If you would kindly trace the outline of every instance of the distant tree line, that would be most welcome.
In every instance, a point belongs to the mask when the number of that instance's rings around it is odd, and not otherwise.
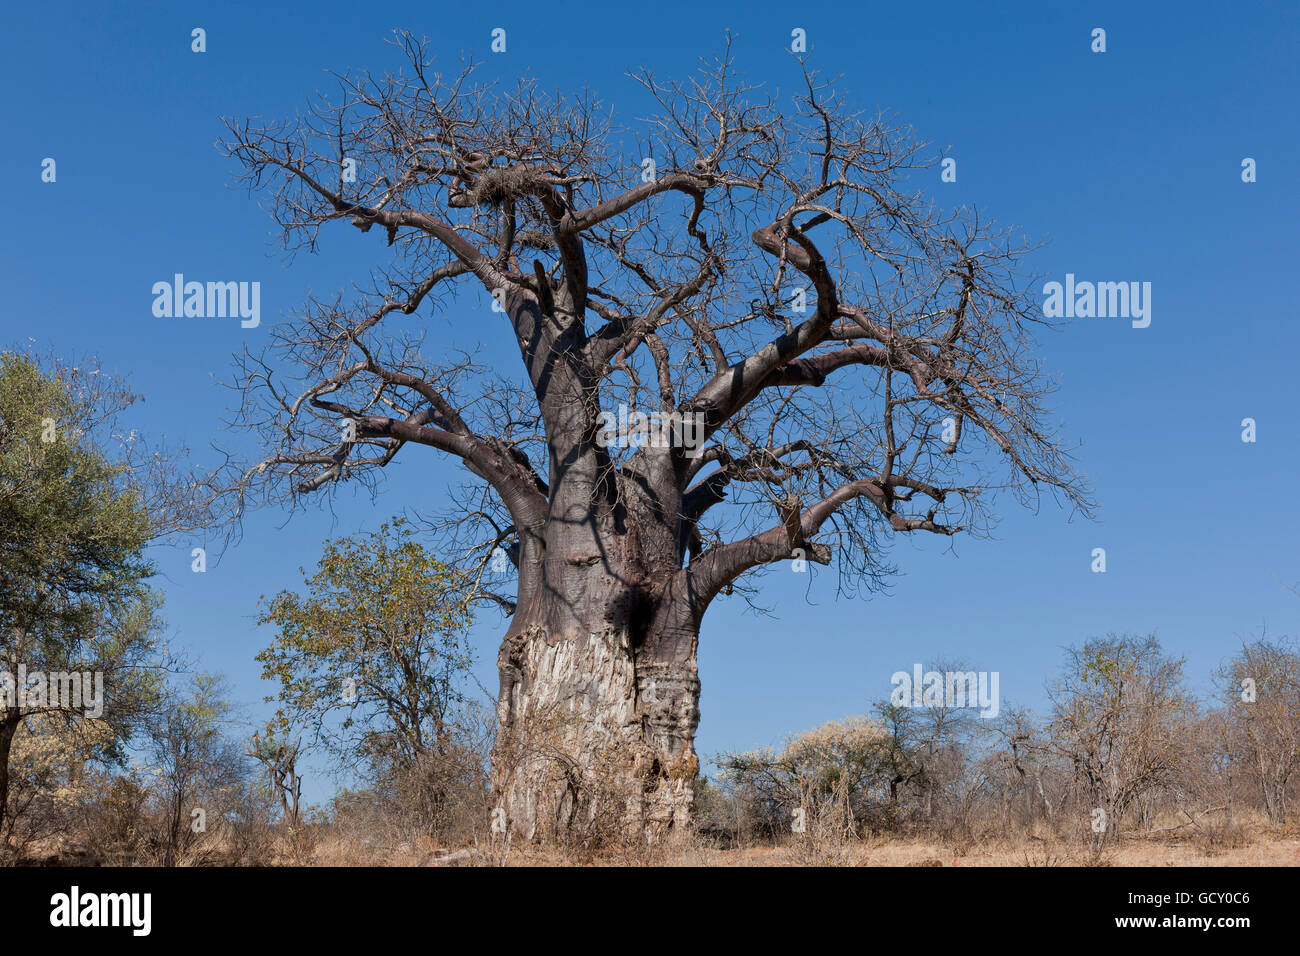
[[[987,838],[1068,840],[1102,852],[1122,835],[1184,830],[1202,840],[1232,840],[1245,820],[1261,818],[1280,826],[1293,817],[1300,772],[1300,651],[1293,642],[1260,638],[1248,643],[1214,675],[1216,691],[1212,699],[1198,702],[1186,687],[1183,661],[1164,652],[1155,637],[1106,637],[1069,650],[1063,671],[1049,689],[1050,711],[1041,717],[1014,707],[987,721],[973,709],[940,705],[911,707],[884,700],[870,714],[832,722],[792,737],[783,748],[723,755],[719,779],[701,786],[702,829],[718,839],[735,842],[802,840],[810,845],[874,835],[925,836],[965,845]]]

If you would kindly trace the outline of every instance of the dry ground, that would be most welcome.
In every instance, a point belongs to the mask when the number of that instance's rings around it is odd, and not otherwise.
[[[281,866],[443,866],[488,865],[532,866],[824,866],[927,867],[1162,866],[1300,866],[1300,824],[1277,827],[1257,823],[1229,828],[1196,828],[1186,825],[1140,835],[1128,835],[1097,857],[1081,842],[1033,836],[947,843],[931,839],[871,838],[833,841],[789,838],[777,845],[756,845],[723,849],[699,839],[691,842],[596,853],[512,845],[506,854],[499,843],[441,846],[425,837],[402,841],[385,828],[343,829],[330,825],[304,827],[290,840],[279,827],[264,832],[252,853],[246,843],[240,856],[221,836],[206,844],[202,852],[181,861],[182,866],[219,866],[234,863]],[[66,838],[28,846],[18,865],[140,865],[158,861],[110,856]]]
[[[995,866],[1039,867],[1044,866],[1300,866],[1300,832],[1260,834],[1241,845],[1221,846],[1193,839],[1130,838],[1095,859],[1083,845],[1032,840],[1025,844],[995,841],[958,850],[928,840],[866,840],[835,847],[813,848],[796,844],[725,849],[697,845],[597,854],[570,853],[527,847],[512,847],[504,863],[516,866],[583,865],[750,866],[877,866],[881,867],[936,866],[980,867]],[[310,863],[317,865],[388,865],[392,866],[481,865],[502,862],[500,852],[463,847],[455,849],[403,844],[384,852],[349,841],[324,839],[316,847]]]

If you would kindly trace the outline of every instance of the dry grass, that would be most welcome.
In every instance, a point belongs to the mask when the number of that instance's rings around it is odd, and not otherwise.
[[[794,845],[722,849],[695,844],[602,854],[574,854],[550,848],[513,846],[505,863],[510,866],[653,866],[730,867],[850,866],[899,867],[946,866],[971,867],[1077,866],[1097,865],[1086,846],[1064,844],[1033,844],[993,843],[976,846],[959,855],[941,844],[925,840],[855,841],[823,859]],[[392,867],[491,865],[501,860],[491,847],[437,847],[430,841],[405,842],[383,847],[357,839],[330,835],[319,840],[310,853],[295,852],[287,841],[277,841],[260,863],[273,866]],[[1177,842],[1139,839],[1126,840],[1103,855],[1102,865],[1114,867],[1143,866],[1193,867],[1200,866],[1300,866],[1300,837],[1294,835],[1229,847],[1208,847],[1191,840]],[[95,861],[80,855],[44,854],[38,849],[20,861],[27,865],[93,865]],[[220,855],[206,865],[221,865]]]
[[[1042,850],[1010,845],[978,847],[961,856],[954,856],[943,846],[927,841],[862,844],[852,849],[843,865],[893,867],[932,866],[1035,866],[1050,865],[1079,866],[1090,865],[1091,858],[1086,848],[1057,847],[1045,857]],[[1191,843],[1175,844],[1135,841],[1121,845],[1105,857],[1108,866],[1300,866],[1300,839],[1293,838],[1231,849],[1210,855]],[[665,865],[700,866],[784,866],[799,865],[788,847],[769,847],[729,850],[689,847],[666,857]],[[554,858],[531,860],[521,856],[516,862],[522,865],[565,862]]]
[[[878,839],[844,843],[823,859],[792,841],[784,845],[723,849],[697,844],[674,845],[603,854],[575,854],[543,847],[513,846],[505,864],[513,866],[824,866],[828,865],[896,867],[937,866],[981,867],[998,866],[1085,866],[1097,864],[1086,846],[1037,840],[1026,842],[996,841],[970,846],[958,855],[951,847],[929,840]],[[1223,847],[1192,838],[1161,839],[1154,837],[1125,839],[1105,853],[1101,864],[1114,867],[1141,866],[1300,866],[1300,832],[1293,829],[1257,835],[1240,845]],[[463,851],[452,860],[457,865],[486,865],[496,859],[489,848],[442,848],[403,845],[387,851],[335,839],[322,840],[312,861],[315,865],[373,865],[404,866],[437,865],[441,857]]]
[[[1095,856],[1086,841],[1037,833],[955,841],[898,837],[838,838],[813,828],[802,836],[789,835],[779,842],[724,848],[702,837],[666,842],[657,846],[625,847],[598,852],[514,843],[507,850],[498,839],[477,841],[471,836],[451,846],[423,835],[405,838],[383,827],[312,823],[291,832],[282,827],[258,828],[256,839],[232,839],[230,832],[217,833],[202,854],[178,860],[181,866],[228,866],[232,865],[361,867],[478,866],[654,866],[731,867],[735,866],[1012,867],[1102,866],[1114,867],[1300,866],[1300,824],[1271,827],[1258,818],[1229,825],[1187,824],[1160,820],[1150,832],[1126,835]],[[150,861],[109,859],[65,838],[53,838],[28,846],[18,865],[128,865]]]

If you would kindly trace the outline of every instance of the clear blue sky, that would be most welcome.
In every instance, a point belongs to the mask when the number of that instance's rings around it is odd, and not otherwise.
[[[142,432],[189,444],[202,465],[230,402],[230,355],[314,292],[326,295],[362,279],[383,248],[349,229],[326,230],[321,254],[286,263],[258,200],[231,186],[235,168],[215,150],[220,115],[285,117],[331,83],[324,71],[398,66],[387,38],[394,27],[427,34],[440,58],[471,50],[502,79],[527,72],[565,91],[588,83],[627,118],[648,112],[625,71],[642,65],[682,77],[735,31],[741,70],[778,91],[793,90],[790,30],[807,29],[817,67],[840,73],[859,106],[888,108],[958,160],[958,183],[932,185],[944,205],[969,204],[1048,243],[1029,263],[1043,277],[1152,282],[1153,322],[1139,331],[1120,319],[1083,319],[1042,339],[1041,356],[1062,378],[1054,404],[1102,503],[1097,521],[1073,520],[1050,504],[1032,515],[1005,501],[995,540],[897,540],[891,555],[901,571],[887,595],[837,602],[832,575],[769,574],[763,591],[776,616],[756,618],[738,602],[714,606],[702,631],[700,754],[778,743],[785,734],[854,712],[888,693],[891,673],[942,656],[1000,672],[1003,699],[1038,707],[1066,646],[1108,632],[1157,633],[1199,686],[1244,635],[1300,631],[1300,600],[1278,583],[1300,581],[1299,529],[1291,493],[1300,459],[1294,390],[1300,214],[1297,57],[1300,9],[1294,3],[736,4],[380,4],[324,1],[290,6],[264,3],[9,4],[0,27],[7,106],[0,162],[11,210],[0,244],[4,307],[0,344],[35,342],[65,355],[93,353],[147,397],[132,423]],[[258,596],[298,584],[327,536],[354,532],[413,505],[431,512],[456,474],[429,449],[405,451],[377,502],[346,493],[330,512],[252,515],[243,542],[203,575],[190,573],[188,550],[159,551],[170,635],[230,679],[253,720],[267,713],[253,655],[270,639],[253,625]],[[262,282],[262,328],[243,331],[237,321],[155,319],[150,286],[175,274]],[[505,622],[487,611],[475,632],[481,680],[495,690],[495,644]],[[474,347],[480,312],[436,318],[434,341]],[[491,28],[508,29],[508,53],[489,54]],[[1107,548],[1108,573],[1090,572],[1092,548]],[[206,28],[208,52],[190,52],[190,29]],[[1242,157],[1258,160],[1258,183],[1241,182]],[[1242,418],[1258,420],[1258,443],[1240,441]],[[1107,53],[1090,52],[1092,28],[1107,29]],[[40,182],[42,158],[57,159],[57,183]]]

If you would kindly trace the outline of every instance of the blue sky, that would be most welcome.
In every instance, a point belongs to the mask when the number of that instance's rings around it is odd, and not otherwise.
[[[1300,457],[1293,388],[1300,191],[1296,187],[1299,8],[1288,3],[1233,7],[1198,3],[712,4],[363,4],[324,0],[310,5],[141,3],[122,11],[98,4],[10,5],[0,38],[9,101],[0,164],[12,208],[0,239],[1,342],[96,356],[147,398],[132,422],[142,432],[189,444],[201,466],[230,406],[231,355],[306,297],[345,289],[382,258],[382,244],[348,229],[326,230],[320,254],[285,260],[259,198],[232,187],[236,167],[215,149],[222,115],[285,117],[332,83],[324,71],[398,66],[387,38],[395,27],[426,34],[444,61],[471,50],[489,74],[507,79],[526,72],[563,91],[589,85],[626,118],[648,112],[626,71],[641,66],[682,77],[736,32],[739,69],[785,96],[798,78],[788,48],[792,28],[807,30],[815,66],[839,74],[856,105],[887,108],[958,160],[958,182],[929,189],[942,205],[969,204],[1047,244],[1028,263],[1042,277],[1152,282],[1152,325],[1135,330],[1123,319],[1083,319],[1042,337],[1040,356],[1062,379],[1053,403],[1102,504],[1096,521],[1078,520],[1050,504],[1026,514],[1007,499],[993,540],[895,540],[891,555],[901,572],[885,595],[837,601],[832,577],[769,573],[762,586],[773,617],[756,617],[737,602],[716,605],[706,618],[699,655],[703,691],[700,754],[779,743],[785,734],[864,709],[888,692],[891,673],[941,656],[1000,673],[1003,699],[1038,707],[1064,647],[1104,633],[1155,633],[1187,662],[1197,688],[1246,635],[1300,631],[1300,599],[1280,584],[1300,581],[1297,517],[1290,492]],[[243,541],[204,575],[190,573],[188,549],[159,550],[169,634],[231,680],[252,721],[266,716],[254,655],[271,637],[254,626],[258,596],[299,584],[325,538],[367,528],[410,506],[433,512],[456,471],[429,450],[411,448],[400,458],[378,500],[345,493],[330,511],[252,514]],[[175,274],[262,282],[262,327],[244,331],[237,321],[155,319],[150,286]],[[473,346],[484,315],[458,307],[431,320],[431,340]],[[475,628],[481,681],[495,689],[495,646],[505,622],[489,610]],[[508,53],[489,54],[490,32],[508,30]],[[1090,572],[1092,548],[1107,548],[1107,574]],[[190,52],[190,29],[206,29],[208,52]],[[1107,29],[1107,53],[1090,52],[1092,28]],[[1258,442],[1241,442],[1242,418],[1258,420]],[[40,181],[42,158],[57,159],[57,183]],[[1257,160],[1258,182],[1241,182],[1242,158]]]

